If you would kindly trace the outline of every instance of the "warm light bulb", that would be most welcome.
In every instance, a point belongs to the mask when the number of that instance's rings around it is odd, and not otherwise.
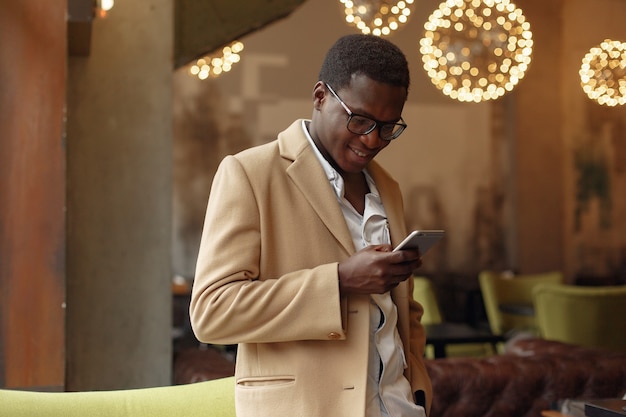
[[[100,0],[100,8],[106,12],[107,12],[113,8],[114,4],[114,0]]]
[[[96,12],[99,18],[105,18],[108,14],[109,11],[113,8],[114,4],[114,0],[97,0],[96,5]]]

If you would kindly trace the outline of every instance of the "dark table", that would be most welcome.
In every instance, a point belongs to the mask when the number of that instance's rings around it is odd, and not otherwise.
[[[431,324],[424,325],[426,333],[426,344],[433,344],[434,350],[435,358],[441,358],[446,356],[445,346],[452,344],[481,343],[490,343],[495,346],[496,344],[505,340],[502,335],[495,335],[488,331],[474,328],[466,324],[460,323],[443,322],[445,323]]]
[[[626,416],[626,400],[622,399],[599,399],[597,400],[589,400],[585,402],[585,416],[590,417],[619,417]]]
[[[499,310],[504,313],[508,314],[526,316],[534,316],[535,314],[534,306],[531,304],[514,304],[506,303],[504,304],[499,304]]]

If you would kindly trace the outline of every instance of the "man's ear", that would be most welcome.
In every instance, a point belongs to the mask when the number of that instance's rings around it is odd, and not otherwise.
[[[321,108],[322,103],[325,99],[326,98],[327,90],[325,85],[322,81],[318,81],[315,85],[313,89],[313,100],[314,102],[313,106],[315,110],[320,110]]]

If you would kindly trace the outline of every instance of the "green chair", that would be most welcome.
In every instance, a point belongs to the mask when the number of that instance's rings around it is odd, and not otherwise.
[[[74,392],[40,392],[0,389],[0,417],[83,417],[87,416],[104,417],[169,417],[174,416],[197,417],[235,417],[235,402],[234,397],[235,377],[223,378],[190,384],[122,390]]]
[[[414,277],[414,284],[413,295],[414,299],[420,303],[424,309],[424,313],[421,320],[422,324],[434,324],[442,322],[442,317],[438,302],[431,282],[428,278],[422,277]]]
[[[542,338],[583,346],[597,347],[626,352],[626,286],[589,287],[559,284],[561,285],[541,285],[534,288],[533,293],[537,324]]]
[[[507,273],[492,271],[481,271],[479,275],[479,283],[485,309],[490,328],[494,334],[503,335],[510,335],[521,332],[527,332],[534,335],[538,334],[533,307],[533,288],[539,284],[548,283],[562,283],[564,279],[563,273],[556,271],[533,274],[525,274],[515,275],[511,273]]]
[[[422,317],[421,323],[425,325],[443,323],[443,316],[440,309],[437,297],[430,279],[423,277],[413,276],[414,283],[413,296],[424,308],[424,313]],[[446,357],[482,357],[491,355],[495,352],[490,344],[472,343],[460,344],[446,346]],[[427,344],[425,352],[426,358],[431,359],[435,358],[433,346]]]

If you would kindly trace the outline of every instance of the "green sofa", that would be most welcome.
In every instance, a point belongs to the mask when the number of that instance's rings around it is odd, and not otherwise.
[[[196,417],[235,417],[234,396],[234,377],[229,377],[190,384],[148,388],[106,391],[70,392],[40,392],[0,389],[0,417],[151,417],[170,417],[175,416]]]

